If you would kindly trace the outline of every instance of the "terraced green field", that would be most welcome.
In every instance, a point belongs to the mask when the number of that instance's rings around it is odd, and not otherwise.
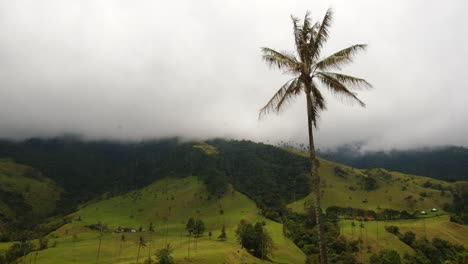
[[[167,179],[159,181],[140,190],[107,199],[83,206],[80,210],[72,215],[75,220],[51,234],[51,243],[57,243],[57,247],[38,252],[37,263],[96,263],[99,244],[99,232],[91,230],[83,226],[99,223],[107,224],[112,231],[118,227],[127,227],[137,229],[141,226],[146,231],[125,234],[125,241],[121,242],[121,234],[112,232],[104,233],[101,243],[99,263],[136,263],[139,237],[143,237],[147,245],[140,253],[139,264],[157,249],[162,247],[168,242],[174,247],[174,256],[177,263],[261,263],[262,261],[253,257],[240,247],[235,238],[235,230],[240,220],[245,219],[253,222],[258,221],[265,221],[267,229],[273,240],[275,248],[269,258],[278,263],[304,263],[305,256],[291,241],[282,235],[282,225],[263,218],[253,202],[241,193],[231,190],[219,198],[211,196],[207,193],[203,184],[194,177],[179,179]],[[203,237],[198,238],[196,242],[191,237],[190,244],[190,259],[189,255],[189,238],[186,234],[185,224],[190,216],[204,220],[206,227],[206,231]],[[226,225],[227,241],[220,241],[216,239],[223,225]],[[147,232],[150,222],[155,228],[155,232]],[[207,235],[210,230],[214,234],[211,238]],[[35,255],[25,257],[34,259]]]

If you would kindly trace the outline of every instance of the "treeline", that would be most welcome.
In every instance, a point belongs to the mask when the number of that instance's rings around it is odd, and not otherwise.
[[[182,177],[194,175],[202,179],[211,193],[219,196],[227,190],[228,184],[232,184],[236,190],[246,194],[257,203],[267,217],[278,220],[285,210],[285,204],[299,198],[306,196],[310,189],[307,174],[310,166],[307,159],[272,146],[248,141],[240,141],[214,140],[206,142],[218,150],[216,154],[206,154],[202,149],[193,147],[196,142],[182,142],[176,138],[170,139],[138,142],[84,141],[71,137],[62,137],[49,139],[34,138],[19,142],[0,140],[0,158],[9,158],[37,169],[45,176],[50,178],[65,190],[65,191],[54,214],[63,214],[73,211],[77,205],[100,197],[104,193],[116,195],[140,188],[164,177]]]
[[[445,206],[444,210],[454,213],[453,214],[450,219],[453,222],[464,224],[468,224],[468,208],[467,204],[468,200],[468,182],[461,182],[456,184],[454,189],[452,190],[453,196],[453,203]]]
[[[387,208],[381,209],[377,212],[371,210],[366,210],[357,208],[347,207],[331,206],[326,209],[327,215],[331,215],[337,217],[342,217],[352,219],[360,219],[364,221],[373,220],[388,220],[409,219],[413,219],[417,218],[418,211],[410,213],[405,210],[401,211]]]
[[[283,235],[291,239],[307,256],[306,264],[319,263],[318,239],[316,227],[315,212],[312,208],[308,208],[305,214],[300,214],[289,211],[289,212],[283,219]],[[338,224],[339,219],[335,215],[326,213],[322,215],[324,225],[325,237],[327,244],[327,249],[328,259],[330,263],[338,263],[357,264],[358,262],[355,255],[359,250],[360,241],[356,240],[351,241],[346,239],[340,235],[340,228]]]
[[[457,147],[453,146],[436,148],[430,148],[410,150],[394,150],[386,152],[380,151],[361,152],[360,145],[345,145],[331,151],[320,151],[319,155],[324,158],[358,168],[380,168],[412,174],[426,176],[447,181],[468,180],[468,149],[463,147]]]
[[[417,239],[416,235],[413,231],[408,231],[404,233],[400,233],[398,226],[387,226],[386,228],[387,232],[391,233],[398,237],[403,242],[412,248],[416,253],[412,255],[405,254],[403,258],[405,263],[418,264],[438,264],[451,263],[456,264],[467,263],[468,259],[468,252],[463,245],[456,245],[437,237],[432,239],[431,241],[425,238],[421,238]],[[371,257],[371,263],[401,263],[400,258],[396,252],[383,251],[380,255],[375,255]],[[384,262],[385,258],[389,258],[391,256],[394,260],[394,262]]]

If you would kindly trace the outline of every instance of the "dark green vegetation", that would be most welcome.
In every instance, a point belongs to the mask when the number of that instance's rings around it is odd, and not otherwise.
[[[340,147],[333,151],[323,151],[319,153],[320,157],[358,168],[384,168],[389,170],[398,171],[411,174],[427,176],[433,178],[447,181],[468,180],[468,149],[463,147],[454,147],[456,146],[433,148],[429,148],[410,150],[394,150],[387,152],[379,151],[361,152],[358,145],[346,145]]]
[[[238,225],[236,232],[237,239],[241,246],[251,253],[253,255],[263,260],[267,258],[267,256],[270,252],[273,246],[273,242],[270,236],[267,231],[264,227],[264,223],[258,222],[254,224],[250,223],[246,220],[242,219]]]
[[[283,234],[294,242],[308,257],[307,263],[317,263],[318,259],[318,244],[316,232],[313,231],[316,224],[313,210],[309,209],[305,214],[290,213],[283,223]],[[357,263],[356,258],[354,254],[359,250],[358,247],[359,241],[347,240],[342,236],[340,234],[338,220],[335,215],[331,214],[324,215],[324,228],[326,237],[328,260],[332,263]]]
[[[401,260],[400,256],[397,251],[391,250],[384,250],[377,254],[372,255],[370,259],[371,263],[376,264],[401,264]]]
[[[104,141],[91,141],[85,142],[70,138],[57,138],[53,139],[32,139],[17,143],[5,141],[0,141],[0,158],[6,157],[35,168],[54,181],[65,190],[57,212],[72,212],[77,205],[100,197],[105,193],[109,196],[120,194],[143,187],[159,179],[170,176],[181,177],[196,175],[206,183],[209,191],[215,195],[219,195],[226,191],[228,182],[233,184],[236,189],[252,198],[269,218],[278,219],[288,203],[307,194],[310,186],[307,177],[307,172],[309,167],[307,159],[268,145],[258,144],[248,141],[233,141],[217,140],[209,141],[209,145],[190,142],[182,143],[175,139],[134,143],[120,143]],[[211,153],[207,146],[220,153]]]
[[[399,229],[395,226],[387,226],[387,231],[395,235],[403,242],[412,248],[417,253],[414,255],[405,254],[404,258],[407,262],[415,264],[430,264],[453,263],[465,263],[468,258],[465,248],[461,245],[455,245],[445,240],[438,238],[439,237],[433,238],[431,242],[426,238],[416,239],[415,233],[411,231],[408,231],[403,234],[399,232]],[[394,251],[382,251],[379,256],[373,255],[370,260],[374,263],[400,263],[399,257],[397,257],[398,253]]]
[[[40,223],[46,217],[54,213],[57,203],[61,196],[62,190],[49,179],[45,177],[41,172],[31,167],[19,164],[9,159],[0,159],[0,241],[17,240],[22,238],[20,231],[28,229]],[[48,230],[41,230],[41,227],[37,227],[35,231],[43,234]]]

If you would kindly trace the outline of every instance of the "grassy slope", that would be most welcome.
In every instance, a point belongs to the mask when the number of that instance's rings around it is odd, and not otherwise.
[[[451,203],[453,198],[448,191],[441,197],[441,191],[422,187],[422,184],[428,181],[445,186],[453,186],[455,183],[449,183],[422,176],[411,175],[383,170],[393,176],[391,180],[378,179],[378,189],[370,191],[365,191],[360,184],[366,176],[362,170],[325,160],[320,159],[319,175],[323,178],[321,184],[324,192],[322,200],[323,209],[330,206],[351,207],[379,211],[378,208],[389,208],[397,210],[405,210],[411,212],[424,210],[428,212],[427,216],[414,220],[388,221],[379,221],[363,222],[364,228],[360,228],[360,222],[355,221],[355,228],[351,224],[351,220],[340,220],[342,234],[348,239],[362,239],[364,243],[362,245],[362,254],[357,254],[358,260],[367,263],[371,254],[376,253],[383,249],[395,249],[402,255],[406,253],[413,253],[412,249],[401,241],[395,236],[385,231],[385,226],[394,225],[400,227],[400,232],[412,231],[416,233],[417,238],[426,237],[430,240],[436,236],[456,244],[468,245],[468,227],[450,222],[441,207],[445,203]],[[288,205],[292,210],[300,213],[304,211],[304,205],[310,205],[311,194],[309,196]],[[339,167],[348,172],[347,178],[337,176],[334,171],[335,167]],[[418,202],[412,207],[404,198],[410,195],[414,196]],[[433,197],[420,197],[420,192],[425,192]],[[432,207],[439,209],[437,213],[430,213]],[[356,191],[350,190],[350,186],[356,187]],[[368,203],[363,203],[363,199],[367,199]],[[402,186],[406,186],[406,190],[402,190]],[[300,155],[305,155],[300,152],[295,152]]]
[[[220,199],[208,196],[202,184],[193,177],[182,179],[168,179],[157,182],[141,190],[86,205],[73,215],[82,217],[82,221],[74,221],[53,233],[58,246],[39,253],[37,263],[90,263],[96,261],[98,242],[98,234],[84,227],[84,225],[96,223],[100,221],[109,225],[112,229],[117,227],[148,228],[149,222],[153,222],[156,232],[144,232],[140,234],[126,234],[127,238],[126,242],[120,242],[120,234],[106,233],[102,239],[100,263],[135,263],[138,237],[142,235],[148,243],[148,247],[142,251],[140,261],[152,251],[163,246],[166,240],[175,248],[174,255],[178,263],[186,263],[188,244],[184,229],[186,220],[190,217],[200,217],[206,223],[207,229],[204,236],[198,240],[196,253],[192,242],[190,263],[259,263],[258,259],[252,257],[239,247],[235,240],[234,229],[241,218],[257,221],[263,220],[253,202],[239,192],[231,191]],[[441,196],[439,191],[420,186],[426,181],[447,186],[452,184],[424,177],[391,172],[392,180],[378,179],[378,189],[371,191],[364,191],[361,183],[365,176],[364,171],[321,159],[320,173],[322,177],[323,202],[324,208],[333,205],[379,211],[378,208],[389,208],[409,211],[430,210],[433,206],[439,209],[438,215],[444,213],[441,209],[443,203],[451,201],[452,197],[448,195]],[[364,222],[364,228],[360,228],[358,221],[353,229],[349,220],[340,221],[343,235],[350,239],[363,239],[363,253],[357,257],[367,263],[369,255],[385,248],[394,249],[402,253],[412,253],[412,249],[384,230],[384,225],[398,225],[402,233],[411,229],[419,237],[426,236],[430,238],[437,236],[458,244],[468,244],[468,228],[449,222],[447,216],[438,217],[415,220],[378,222]],[[281,235],[282,225],[271,221],[265,220],[276,247],[271,257],[277,263],[304,263],[304,256],[301,251]],[[303,212],[305,201],[311,198],[307,197],[287,206],[298,212]],[[222,242],[216,240],[223,223],[227,226],[228,241]],[[333,170],[337,166],[348,172],[347,178],[338,177]],[[412,207],[404,198],[411,195],[418,201]],[[425,192],[432,196],[421,199],[420,192]],[[213,232],[213,240],[207,237],[208,230]],[[202,149],[212,152],[213,150],[200,145]],[[119,257],[119,248],[121,244],[122,250]],[[77,235],[74,242],[73,234]],[[0,244],[0,249],[6,244]],[[222,216],[220,210],[225,211]],[[362,203],[365,198],[368,202]],[[406,185],[406,190],[401,189]]]
[[[159,181],[140,190],[97,202],[83,207],[72,216],[76,217],[80,216],[82,221],[75,221],[54,232],[53,236],[57,236],[57,247],[40,252],[37,263],[70,263],[76,259],[76,263],[90,263],[96,261],[98,242],[98,234],[82,227],[86,225],[101,222],[107,224],[112,230],[119,226],[137,228],[141,226],[146,229],[151,221],[154,225],[156,232],[145,232],[133,234],[126,234],[127,239],[123,244],[119,259],[120,234],[108,233],[104,235],[101,248],[101,263],[130,263],[135,262],[138,249],[137,245],[138,237],[143,235],[149,246],[143,250],[141,255],[147,257],[149,250],[153,251],[163,246],[166,239],[174,248],[174,257],[178,263],[185,263],[188,252],[188,238],[184,229],[188,217],[198,217],[204,221],[206,226],[206,231],[204,236],[198,239],[197,249],[192,242],[191,257],[191,263],[261,263],[261,261],[253,257],[240,248],[235,239],[235,227],[242,218],[252,221],[266,221],[266,226],[274,241],[275,249],[271,255],[272,259],[279,263],[304,263],[305,255],[289,240],[283,237],[281,224],[266,220],[261,216],[254,203],[245,196],[232,190],[219,199],[208,195],[203,184],[194,177],[180,179],[167,179]],[[215,239],[219,234],[223,224],[226,225],[228,240],[224,242]],[[213,231],[213,238],[209,240],[208,231]],[[78,237],[78,241],[73,243],[73,233]],[[220,209],[225,212],[220,215]]]
[[[51,181],[48,179],[39,175],[35,178],[26,177],[24,176],[27,172],[32,170],[32,168],[24,165],[19,164],[7,159],[0,159],[0,190],[9,192],[22,194],[27,204],[31,205],[33,214],[38,217],[44,217],[50,213],[55,209],[56,203],[60,196],[62,190]],[[0,200],[0,212],[10,218],[14,219],[15,213],[7,204]]]
[[[397,172],[383,171],[391,175],[393,179],[387,180],[380,178],[377,181],[377,189],[369,191],[365,190],[362,185],[363,180],[366,176],[363,170],[357,169],[322,159],[320,160],[319,175],[321,176],[322,204],[324,209],[330,206],[350,207],[378,211],[379,209],[390,208],[396,210],[405,210],[409,212],[420,211],[424,210],[427,211],[434,207],[438,209],[440,214],[444,214],[442,207],[444,203],[451,203],[452,198],[449,192],[445,192],[444,196],[441,196],[441,191],[422,187],[422,184],[427,181],[445,186],[449,186],[453,184],[425,177],[419,176],[409,175]],[[304,212],[304,204],[311,200],[311,195],[288,205],[293,211],[300,212]],[[334,171],[335,167],[339,167],[348,172],[346,178],[336,175]],[[404,199],[411,195],[416,202],[413,204]],[[420,192],[425,192],[429,197],[421,197]],[[369,201],[366,203],[362,202],[365,200]]]
[[[355,220],[355,227],[352,227],[351,220],[345,220],[340,222],[342,234],[348,239],[356,240],[357,239],[362,239],[362,254],[358,253],[358,259],[362,258],[366,263],[372,253],[378,252],[384,249],[390,249],[398,251],[402,255],[406,253],[412,254],[413,250],[408,246],[400,241],[396,236],[385,231],[385,226],[393,225],[399,227],[401,233],[408,231],[414,232],[417,238],[421,238],[425,237],[430,240],[435,237],[439,237],[455,244],[466,245],[468,242],[468,227],[454,223],[449,222],[448,216],[440,216],[436,217],[414,220],[382,221],[363,222],[363,228],[360,227],[360,223]],[[368,251],[368,246],[371,249]]]

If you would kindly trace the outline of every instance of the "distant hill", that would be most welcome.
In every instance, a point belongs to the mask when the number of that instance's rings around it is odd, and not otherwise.
[[[194,142],[183,142],[177,139],[123,143],[107,141],[83,141],[71,138],[55,138],[51,139],[31,139],[20,142],[0,141],[0,158],[9,158],[36,168],[52,179],[65,190],[60,206],[62,212],[70,212],[78,205],[98,197],[104,193],[116,195],[144,187],[159,179],[170,176],[183,177],[196,175],[206,183],[211,193],[222,193],[229,182],[239,191],[249,196],[271,218],[279,218],[281,208],[285,209],[285,205],[295,199],[306,196],[309,191],[309,181],[307,177],[310,165],[307,159],[273,146],[246,141],[211,140],[206,143]]]
[[[383,168],[394,171],[398,171],[411,174],[427,176],[433,178],[447,181],[468,180],[468,149],[463,147],[457,147],[453,146],[434,148],[425,148],[410,150],[394,150],[386,152],[380,151],[361,152],[359,145],[345,145],[331,151],[321,151],[320,156],[326,159],[358,168]]]
[[[30,227],[38,223],[46,217],[53,213],[61,196],[62,190],[52,181],[42,175],[40,171],[31,167],[13,162],[12,160],[0,159],[0,239],[3,239],[2,235],[22,229]]]

